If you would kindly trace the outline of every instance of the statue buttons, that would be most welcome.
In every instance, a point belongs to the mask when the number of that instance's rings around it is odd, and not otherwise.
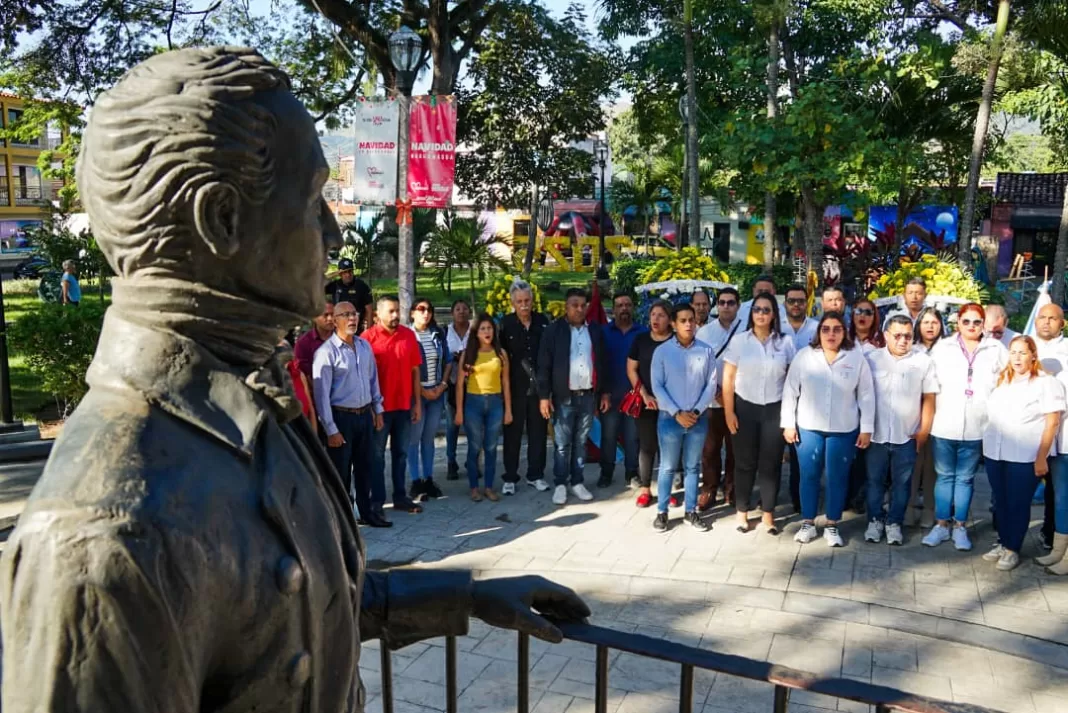
[[[304,574],[303,569],[298,561],[294,557],[286,556],[280,559],[278,563],[276,572],[277,584],[281,591],[288,594],[293,594],[301,590],[304,582]]]

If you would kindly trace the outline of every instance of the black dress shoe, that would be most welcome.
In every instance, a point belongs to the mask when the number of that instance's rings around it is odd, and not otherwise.
[[[380,514],[372,512],[366,519],[359,521],[362,524],[376,528],[389,528],[393,526],[393,523]]]
[[[432,478],[424,480],[424,491],[426,496],[432,499],[443,497],[443,493],[439,487],[434,482]]]
[[[421,505],[410,500],[399,502],[394,502],[394,510],[416,514],[423,512],[423,508]]]
[[[613,479],[612,475],[608,474],[602,474],[599,478],[597,482],[597,488],[603,488],[611,486]]]
[[[410,487],[409,492],[409,497],[416,502],[420,502],[424,500],[429,496],[426,487],[426,481],[422,480],[415,480]]]
[[[459,468],[458,464],[454,461],[448,463],[446,479],[451,481],[459,479]]]

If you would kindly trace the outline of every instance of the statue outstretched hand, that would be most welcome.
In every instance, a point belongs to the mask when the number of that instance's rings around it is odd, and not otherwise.
[[[519,631],[553,643],[563,641],[562,633],[550,620],[565,622],[579,622],[590,616],[590,609],[578,595],[570,589],[539,576],[525,576],[483,580],[474,582],[472,592],[472,615],[494,626]]]

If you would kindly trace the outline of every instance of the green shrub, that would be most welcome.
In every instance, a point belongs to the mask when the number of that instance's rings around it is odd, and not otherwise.
[[[12,352],[23,356],[31,372],[40,379],[44,390],[53,395],[64,418],[74,407],[87,391],[85,376],[99,339],[105,307],[94,302],[83,302],[80,306],[74,307],[51,304],[41,304],[18,319],[8,331]]]
[[[644,269],[653,263],[656,259],[641,257],[624,257],[614,260],[610,272],[613,283],[613,291],[615,295],[627,294],[633,298],[636,296],[635,288],[640,284],[639,275]]]

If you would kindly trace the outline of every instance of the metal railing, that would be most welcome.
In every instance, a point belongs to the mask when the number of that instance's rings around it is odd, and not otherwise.
[[[52,192],[50,188],[38,186],[29,187],[20,187],[16,186],[14,189],[15,193],[15,202],[16,206],[33,206],[52,199]]]
[[[629,633],[587,624],[561,624],[560,628],[566,640],[593,645],[596,649],[594,707],[595,713],[608,713],[609,653],[611,649],[680,665],[679,713],[691,713],[694,709],[694,678],[695,668],[768,683],[775,687],[771,713],[788,713],[791,690],[801,690],[874,706],[877,713],[998,713],[992,709],[913,695],[893,688],[842,678],[824,677],[782,666],[730,654],[717,653],[640,634]],[[517,713],[530,713],[529,662],[530,646],[529,635],[517,633]],[[446,691],[446,713],[458,713],[457,656],[457,638],[450,635],[445,643]],[[380,649],[382,713],[393,713],[392,655],[384,641]]]

